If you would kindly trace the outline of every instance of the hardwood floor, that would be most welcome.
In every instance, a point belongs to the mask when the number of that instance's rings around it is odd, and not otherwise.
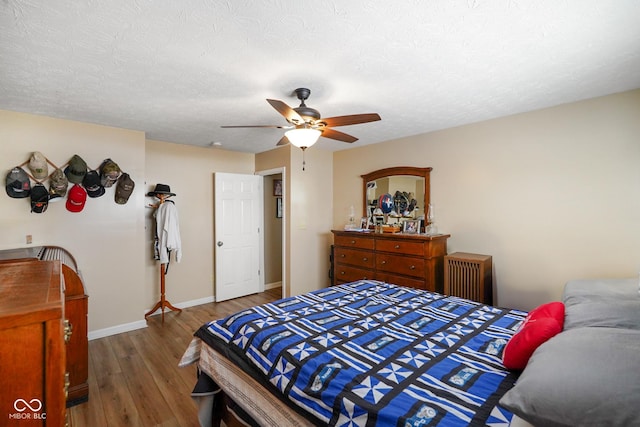
[[[74,427],[117,426],[198,426],[196,407],[190,396],[196,377],[195,365],[179,369],[178,364],[196,329],[206,322],[226,316],[247,307],[266,303],[281,298],[281,288],[275,288],[265,292],[219,303],[211,303],[184,309],[181,313],[165,312],[165,321],[162,325],[160,315],[149,316],[147,328],[90,341],[89,346],[89,401],[69,408],[70,425]]]

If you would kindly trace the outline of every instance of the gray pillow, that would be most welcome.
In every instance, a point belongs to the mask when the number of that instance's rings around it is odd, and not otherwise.
[[[606,297],[597,298],[591,297],[574,297],[568,299],[565,303],[565,313],[564,330],[580,327],[600,327],[623,328],[640,330],[640,299],[634,300],[629,300]]]
[[[565,286],[563,297],[563,301],[565,305],[565,318],[564,329],[566,330],[578,327],[590,326],[640,329],[640,297],[638,297],[638,279],[597,279],[593,280],[576,280],[568,282]]]
[[[562,332],[540,346],[535,352],[513,388],[502,397],[500,404],[521,418],[537,426],[561,427],[572,426],[623,426],[640,425],[640,330],[601,328],[577,328]]]
[[[568,297],[581,296],[592,296],[611,297],[632,298],[636,300],[640,300],[639,289],[639,278],[631,278],[629,279],[586,279],[569,281],[565,285],[563,296],[563,303]]]

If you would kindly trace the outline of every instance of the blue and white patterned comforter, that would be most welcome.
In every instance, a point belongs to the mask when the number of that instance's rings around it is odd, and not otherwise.
[[[503,347],[525,317],[527,312],[496,308],[467,300],[375,281],[359,281],[312,292],[244,310],[226,318],[206,324],[195,334],[208,344],[247,362],[270,388],[310,414],[322,425],[339,426],[508,426],[513,414],[498,406],[498,400],[515,382],[516,376],[505,369],[500,360]]]

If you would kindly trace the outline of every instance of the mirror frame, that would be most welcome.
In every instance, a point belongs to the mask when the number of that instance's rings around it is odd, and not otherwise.
[[[375,180],[381,178],[398,175],[403,175],[414,176],[424,178],[424,198],[422,208],[426,216],[426,210],[430,203],[430,173],[433,169],[430,167],[422,168],[418,167],[403,166],[399,167],[393,167],[377,170],[361,176],[363,181],[363,216],[367,216],[367,183]],[[422,223],[422,227],[426,226]]]

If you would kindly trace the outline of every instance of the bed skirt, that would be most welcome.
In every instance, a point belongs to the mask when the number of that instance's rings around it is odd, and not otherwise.
[[[192,394],[198,405],[200,424],[204,426],[219,425],[220,418],[224,420],[227,425],[238,422],[242,425],[248,424],[233,406],[233,402],[243,411],[261,426],[276,427],[288,426],[297,427],[313,426],[314,424],[297,413],[276,397],[268,393],[260,393],[264,389],[260,384],[225,357],[207,345],[203,345],[199,338],[193,338],[179,363],[180,367],[197,363],[199,372],[206,374],[220,390],[213,390],[208,394],[201,390]],[[232,402],[227,402],[228,397]],[[231,418],[228,422],[226,418]]]

